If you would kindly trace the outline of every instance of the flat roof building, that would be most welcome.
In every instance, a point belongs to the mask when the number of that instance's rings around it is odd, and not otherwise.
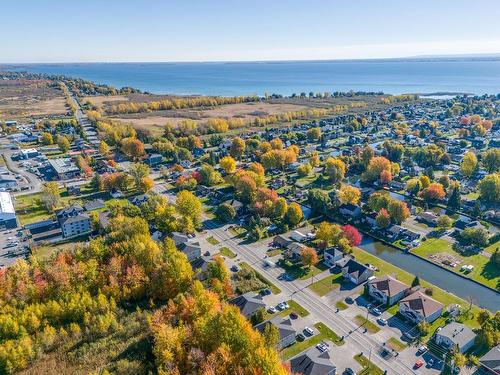
[[[0,192],[0,225],[8,229],[17,228],[17,221],[14,206],[11,197],[10,193],[6,192]]]
[[[49,159],[50,166],[53,171],[58,179],[68,179],[76,177],[80,174],[80,170],[73,161],[69,158],[58,158],[56,159]]]

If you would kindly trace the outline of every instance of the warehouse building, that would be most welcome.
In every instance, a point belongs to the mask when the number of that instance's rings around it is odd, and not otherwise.
[[[6,192],[0,192],[0,227],[7,229],[17,228],[17,221],[13,203],[11,197],[10,193]]]

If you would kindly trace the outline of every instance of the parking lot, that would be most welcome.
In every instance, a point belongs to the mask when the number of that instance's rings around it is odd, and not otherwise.
[[[0,232],[0,267],[8,266],[14,263],[17,259],[22,258],[28,256],[30,252],[28,244],[26,237],[22,237],[19,233],[21,233],[17,228],[15,229],[4,230]]]

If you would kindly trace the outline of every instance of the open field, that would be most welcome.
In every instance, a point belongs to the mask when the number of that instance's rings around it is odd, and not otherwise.
[[[52,85],[51,81],[43,80],[33,80],[18,79],[14,80],[0,80],[0,120],[22,119],[37,116],[62,115],[68,111],[62,91]]]
[[[206,123],[210,118],[241,119],[247,122],[255,118],[313,109],[327,109],[339,106],[348,106],[342,113],[358,113],[364,111],[368,108],[375,110],[386,108],[387,105],[380,103],[380,96],[355,96],[357,97],[316,98],[300,97],[290,98],[268,99],[262,102],[253,102],[228,104],[212,107],[202,107],[178,109],[150,111],[138,113],[109,114],[105,115],[121,122],[131,123],[139,132],[147,133],[153,136],[161,135],[165,124],[170,123],[175,126],[183,119],[191,119],[201,124]],[[91,96],[83,98],[83,103],[87,100],[97,106],[105,113],[111,106],[123,103],[145,103],[175,97],[165,95],[135,94],[108,96]],[[248,129],[235,129],[234,132],[241,132]]]
[[[455,272],[463,275],[495,289],[500,289],[500,268],[493,263],[487,256],[480,254],[464,256],[453,250],[451,243],[442,239],[429,239],[413,250],[412,252],[439,264],[441,264],[436,256],[444,256],[448,255],[452,257],[456,260],[458,264],[455,267],[447,266],[446,267]],[[460,271],[461,265],[471,265],[475,267],[471,272],[467,273]]]

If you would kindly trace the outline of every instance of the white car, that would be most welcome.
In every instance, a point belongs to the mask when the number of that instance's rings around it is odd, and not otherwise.
[[[272,314],[276,313],[277,311],[275,307],[270,307],[267,311]]]
[[[381,325],[383,325],[383,326],[387,324],[387,320],[383,318],[379,318],[378,320],[377,318],[377,322]]]
[[[304,329],[305,332],[309,335],[313,335],[314,333],[314,331],[310,328],[306,326]]]
[[[424,345],[423,345],[419,347],[418,350],[419,353],[422,354],[426,352],[427,352],[428,348]]]
[[[285,304],[286,303],[282,302],[278,304],[277,307],[278,310],[282,311],[286,309]]]

